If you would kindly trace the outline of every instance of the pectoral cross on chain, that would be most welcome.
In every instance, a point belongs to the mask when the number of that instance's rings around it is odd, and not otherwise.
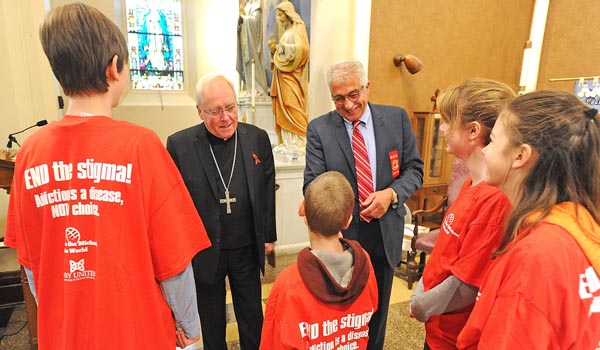
[[[236,203],[236,198],[231,198],[229,194],[229,187],[230,187],[235,167],[237,151],[237,130],[235,133],[234,152],[231,171],[230,174],[228,184],[226,185],[222,175],[211,144],[209,142],[209,148],[212,156],[221,181],[225,190],[225,199],[219,199],[219,204],[226,204],[226,214],[232,214],[231,207],[231,203]]]
[[[224,199],[220,199],[220,203],[222,204],[226,204],[226,212],[227,214],[231,214],[232,213],[230,204],[236,202],[236,198],[230,197],[229,192],[227,189],[225,192],[225,197]]]

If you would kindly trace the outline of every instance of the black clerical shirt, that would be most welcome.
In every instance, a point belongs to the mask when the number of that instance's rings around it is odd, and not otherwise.
[[[221,228],[221,249],[234,249],[243,247],[252,244],[254,241],[255,234],[252,210],[248,189],[247,177],[245,171],[243,156],[241,150],[238,139],[237,156],[233,174],[229,188],[229,192],[230,198],[235,198],[236,202],[231,203],[231,213],[227,215],[226,208],[226,203],[220,204]],[[220,139],[208,132],[208,140],[211,145],[225,184],[228,184],[231,172],[235,146],[235,135],[227,140]],[[216,180],[219,196],[218,200],[225,199],[225,189],[221,179],[216,171]]]

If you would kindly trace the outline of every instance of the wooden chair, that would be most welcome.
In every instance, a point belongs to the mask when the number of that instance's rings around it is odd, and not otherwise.
[[[450,175],[450,178],[448,182],[447,195],[447,201],[446,208],[450,207],[459,194],[460,190],[463,185],[465,180],[468,176],[468,170],[464,162],[459,158],[455,158]],[[420,251],[431,252],[438,238],[440,229],[439,228],[433,229],[426,233],[420,235],[416,243],[416,248]]]
[[[419,251],[419,262],[417,263],[416,259],[417,253],[416,242],[419,236],[419,227],[424,223],[426,218],[441,215],[442,217],[447,205],[447,197],[443,196],[435,204],[424,209],[415,210],[412,214],[412,223],[414,224],[413,233],[411,240],[411,250],[407,252],[406,260],[402,260],[399,265],[401,269],[400,273],[400,277],[407,280],[408,288],[412,290],[413,283],[419,280],[423,273],[426,262],[426,256],[427,252],[423,251]],[[405,265],[404,270],[402,267]]]

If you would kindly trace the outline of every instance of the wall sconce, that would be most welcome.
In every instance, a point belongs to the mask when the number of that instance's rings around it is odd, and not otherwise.
[[[412,74],[419,72],[423,67],[423,62],[418,58],[412,55],[406,55],[396,54],[393,59],[394,65],[400,68],[403,61],[408,71]]]

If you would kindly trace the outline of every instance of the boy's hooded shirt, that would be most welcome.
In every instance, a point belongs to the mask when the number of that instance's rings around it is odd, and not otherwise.
[[[351,348],[365,349],[368,341],[368,324],[372,315],[376,311],[378,298],[376,280],[368,255],[356,241],[340,239],[345,248],[350,248],[354,255],[352,276],[347,286],[343,287],[332,276],[325,264],[307,248],[301,251],[298,256],[298,261],[281,272],[272,288],[267,302],[260,349],[306,349],[313,345],[335,348],[341,345],[354,344]]]

